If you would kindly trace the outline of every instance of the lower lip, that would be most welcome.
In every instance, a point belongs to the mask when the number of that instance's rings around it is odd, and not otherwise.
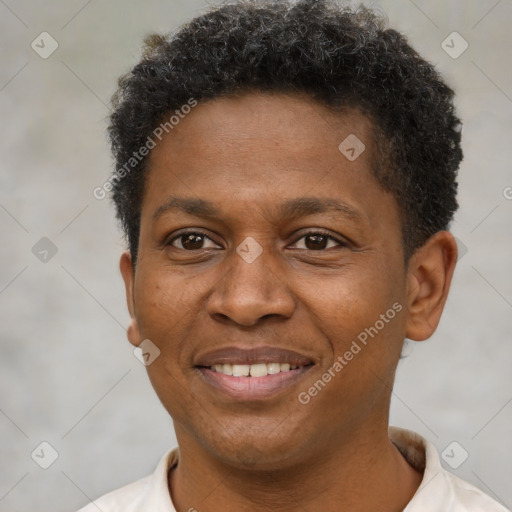
[[[262,400],[273,396],[292,386],[301,379],[312,366],[307,366],[284,372],[282,372],[261,377],[234,377],[203,367],[199,369],[205,380],[208,384],[232,398],[245,401],[252,400]]]

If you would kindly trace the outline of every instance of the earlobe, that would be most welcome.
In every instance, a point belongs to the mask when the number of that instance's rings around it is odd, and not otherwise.
[[[446,231],[441,231],[432,236],[411,258],[408,269],[408,314],[406,328],[406,337],[415,341],[422,341],[428,339],[435,331],[439,323],[448,295],[453,274],[457,259],[457,246],[453,235]]]
[[[129,251],[125,251],[121,256],[120,261],[120,269],[125,285],[127,305],[131,319],[130,324],[127,330],[127,336],[130,343],[135,346],[138,346],[141,340],[140,331],[135,314],[134,291],[134,284],[135,274]]]
[[[140,332],[137,321],[135,317],[131,317],[130,323],[127,330],[127,337],[130,343],[135,346],[139,346],[139,343],[140,345],[142,339],[140,335]]]

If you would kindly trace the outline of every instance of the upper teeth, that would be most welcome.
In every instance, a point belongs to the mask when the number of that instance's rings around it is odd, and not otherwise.
[[[240,364],[218,364],[213,366],[212,369],[217,372],[236,377],[250,376],[255,377],[260,377],[281,372],[286,372],[298,368],[298,365],[291,365],[287,363],[259,363],[257,364],[248,365]]]

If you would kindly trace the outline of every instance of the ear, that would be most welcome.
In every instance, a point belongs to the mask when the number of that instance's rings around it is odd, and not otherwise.
[[[131,258],[129,251],[125,251],[121,256],[120,261],[120,269],[125,285],[127,304],[131,319],[130,324],[127,330],[127,335],[128,339],[132,345],[137,346],[140,344],[141,340],[140,331],[135,315],[134,292],[134,285],[135,273]]]
[[[427,240],[425,244],[414,253],[409,262],[408,271],[408,314],[406,326],[406,337],[415,341],[422,341],[428,339],[436,330],[447,299],[453,274],[457,260],[457,247],[455,239],[452,234],[446,231],[440,231]]]

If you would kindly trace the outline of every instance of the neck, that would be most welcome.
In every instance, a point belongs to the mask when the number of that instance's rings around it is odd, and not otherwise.
[[[403,510],[414,494],[423,477],[409,465],[388,438],[387,421],[385,425],[360,428],[333,443],[324,443],[329,447],[322,452],[306,453],[302,460],[271,471],[242,469],[218,461],[184,431],[176,428],[180,449],[179,465],[169,474],[169,485],[174,504],[179,512],[195,510],[202,512],[214,512],[220,510],[227,512],[272,510],[286,512],[299,509],[332,511],[341,509],[353,512],[367,512],[377,510],[384,512],[395,512]]]

